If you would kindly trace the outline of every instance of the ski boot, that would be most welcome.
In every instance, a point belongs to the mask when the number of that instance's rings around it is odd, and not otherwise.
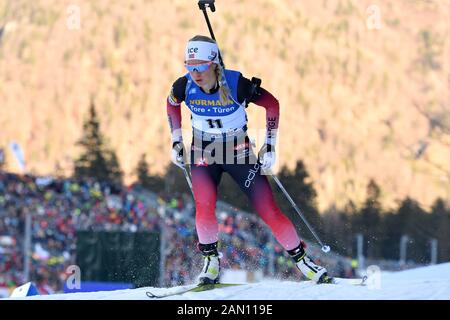
[[[303,274],[307,278],[317,283],[332,283],[334,279],[327,275],[327,270],[323,267],[316,264],[314,262],[311,258],[307,256],[305,251],[306,245],[302,240],[298,247],[288,251],[289,255],[293,258],[298,268]]]
[[[219,254],[217,248],[217,242],[209,244],[203,244],[199,243],[198,246],[199,250],[201,251],[204,258],[204,265],[201,273],[198,278],[199,285],[215,284],[220,282],[220,261]]]

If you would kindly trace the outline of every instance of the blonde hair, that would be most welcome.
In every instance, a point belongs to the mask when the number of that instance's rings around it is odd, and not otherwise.
[[[219,85],[219,89],[220,103],[224,106],[232,103],[230,90],[227,84],[225,76],[224,68],[219,64],[214,64],[216,65],[215,72],[216,77]],[[214,40],[209,37],[201,35],[197,35],[192,38],[188,40],[191,41],[202,41],[217,44],[215,40]]]

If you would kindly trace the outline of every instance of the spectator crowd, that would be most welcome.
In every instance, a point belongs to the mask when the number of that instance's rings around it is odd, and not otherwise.
[[[48,294],[62,292],[64,282],[68,276],[66,272],[68,266],[76,264],[76,234],[78,230],[136,232],[143,231],[152,231],[161,232],[165,238],[164,257],[163,286],[180,285],[194,281],[202,266],[201,257],[196,247],[197,239],[195,228],[195,207],[189,194],[157,194],[144,190],[138,184],[127,187],[118,186],[89,179],[84,180],[62,179],[13,174],[0,171],[0,296],[7,296],[10,291],[25,282],[24,247],[26,215],[31,217],[30,280],[36,283],[41,294]],[[272,237],[270,232],[257,215],[239,211],[221,202],[216,209],[219,222],[220,240],[223,269],[262,270],[265,275],[287,278],[301,278],[292,262]],[[336,261],[324,261],[333,265]],[[314,255],[320,253],[312,249]],[[340,260],[340,267],[345,268]]]

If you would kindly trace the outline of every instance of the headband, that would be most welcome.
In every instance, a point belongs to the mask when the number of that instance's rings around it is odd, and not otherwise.
[[[211,61],[218,64],[220,63],[218,54],[219,50],[217,44],[209,42],[201,41],[189,41],[186,48],[185,55],[185,62],[189,60],[200,60]]]

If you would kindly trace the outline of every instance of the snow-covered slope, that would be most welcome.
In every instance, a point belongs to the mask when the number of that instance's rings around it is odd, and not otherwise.
[[[165,298],[175,300],[225,300],[229,299],[236,300],[301,300],[305,299],[332,300],[350,299],[354,300],[419,299],[441,299],[450,300],[450,263],[399,272],[374,274],[369,281],[367,286],[331,285],[316,285],[309,282],[299,282],[272,280],[232,287],[217,289],[201,292],[193,292],[176,295]],[[183,286],[171,288],[143,288],[123,290],[86,293],[60,294],[30,297],[26,299],[77,299],[100,300],[104,299],[111,300],[148,300],[146,292],[150,290],[153,294],[161,295],[179,292],[192,286]]]

